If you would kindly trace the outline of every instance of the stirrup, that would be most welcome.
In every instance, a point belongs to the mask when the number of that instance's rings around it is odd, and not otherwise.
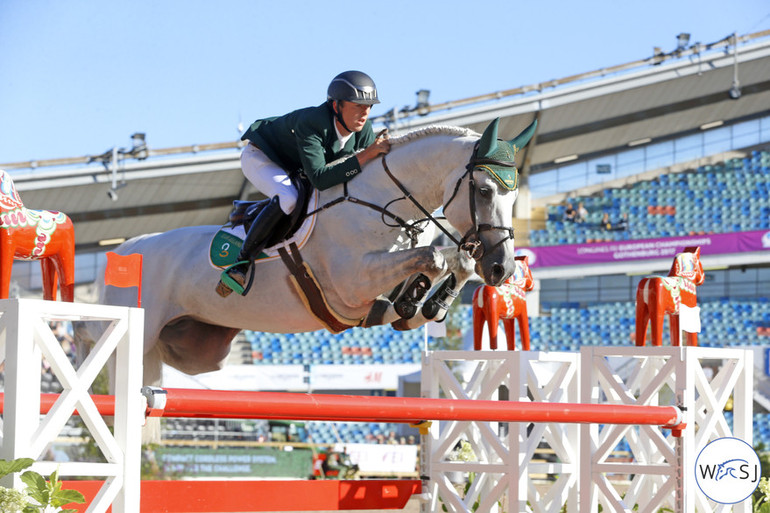
[[[217,286],[216,290],[219,295],[226,298],[232,291],[244,296],[245,291],[245,287],[231,277],[229,273],[233,268],[250,263],[247,261],[240,261],[227,267],[220,275],[220,281]],[[248,273],[248,267],[246,271]]]

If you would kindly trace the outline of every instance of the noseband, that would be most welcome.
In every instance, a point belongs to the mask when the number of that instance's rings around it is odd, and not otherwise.
[[[485,158],[479,158],[477,154],[479,145],[477,141],[465,172],[457,181],[452,195],[445,205],[444,210],[448,207],[457,195],[462,182],[468,176],[469,204],[470,212],[473,223],[473,227],[459,240],[438,222],[409,192],[406,188],[392,173],[387,165],[385,155],[382,156],[382,164],[386,173],[393,182],[416,207],[453,242],[457,245],[459,251],[465,251],[469,257],[477,261],[481,259],[486,252],[481,239],[481,232],[495,230],[504,231],[508,234],[487,251],[493,250],[507,241],[514,239],[514,231],[512,227],[491,225],[486,223],[478,224],[475,196],[476,188],[476,182],[473,176],[473,171],[484,170],[485,166],[491,165],[509,167],[516,167],[514,162],[501,161]]]

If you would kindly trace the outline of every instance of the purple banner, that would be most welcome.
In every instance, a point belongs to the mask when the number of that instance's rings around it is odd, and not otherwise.
[[[698,235],[667,238],[634,240],[581,244],[521,248],[516,254],[529,255],[529,267],[550,267],[570,265],[595,264],[654,259],[673,257],[687,246],[700,246],[702,254],[724,254],[757,251],[770,251],[770,231],[751,231],[745,232]]]

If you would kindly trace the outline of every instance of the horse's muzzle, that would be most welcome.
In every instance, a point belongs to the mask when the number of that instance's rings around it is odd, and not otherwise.
[[[492,286],[499,286],[512,275],[515,270],[515,261],[512,250],[510,258],[506,258],[509,254],[503,250],[504,246],[501,246],[495,251],[485,255],[477,262],[476,271],[483,279],[486,284]]]

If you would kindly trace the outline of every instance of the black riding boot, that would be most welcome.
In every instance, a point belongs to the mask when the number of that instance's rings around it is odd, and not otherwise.
[[[252,223],[239,254],[237,263],[231,266],[222,273],[220,281],[216,287],[216,291],[221,297],[226,297],[233,291],[243,295],[248,271],[256,256],[264,249],[267,239],[275,227],[285,216],[280,207],[279,200],[276,195],[259,213]]]

